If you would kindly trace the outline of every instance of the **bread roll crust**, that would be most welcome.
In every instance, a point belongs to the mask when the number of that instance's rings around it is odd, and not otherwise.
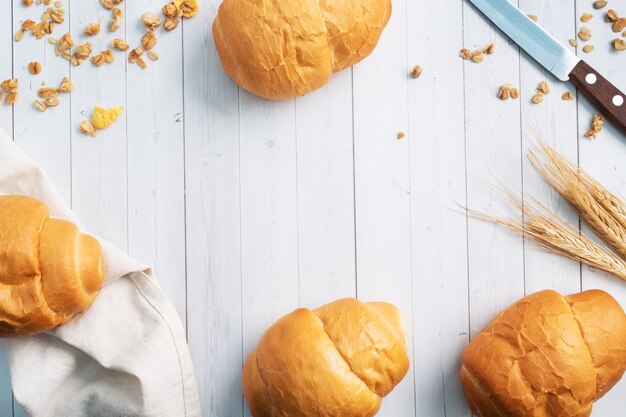
[[[257,348],[250,354],[244,366],[242,380],[244,393],[254,417],[277,417],[286,415],[296,417],[369,417],[375,415],[379,408],[383,397],[405,376],[409,366],[406,350],[406,337],[396,308],[382,303],[368,304],[352,299],[342,299],[315,310],[299,309],[277,321],[263,336]]]
[[[76,314],[84,310],[92,303],[102,284],[104,274],[100,244],[94,238],[80,233],[74,224],[66,221],[50,218],[47,206],[38,200],[24,196],[0,196],[0,337],[23,336],[44,332],[67,322]]]
[[[479,417],[529,417],[533,416],[584,417],[590,416],[593,402],[598,399],[620,379],[626,368],[626,316],[617,302],[603,291],[590,291],[566,297],[552,291],[543,291],[524,298],[502,312],[472,340],[463,353],[461,379],[471,411]]]
[[[363,59],[373,51],[391,15],[391,0],[339,0],[331,2],[326,0],[223,0],[213,24],[213,32],[216,48],[224,69],[234,81],[245,89],[264,98],[276,100],[300,96],[317,89],[326,84],[332,74],[355,64]]]

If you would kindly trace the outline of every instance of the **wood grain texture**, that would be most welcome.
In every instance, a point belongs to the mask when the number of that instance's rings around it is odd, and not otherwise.
[[[183,49],[182,30],[167,32],[161,29],[156,31],[157,43],[153,51],[164,51],[156,63],[146,58],[148,69],[144,71],[137,66],[128,64],[123,54],[118,53],[118,58],[126,66],[127,98],[126,102],[128,167],[128,219],[129,253],[149,265],[155,267],[159,282],[170,297],[181,317],[186,317],[185,230],[183,96]],[[128,43],[134,46],[140,44],[141,38],[146,32],[138,17],[149,10],[156,14],[162,6],[162,0],[140,0],[126,3],[126,25]],[[150,120],[146,119],[145,114],[150,114]]]
[[[475,9],[467,1],[464,5],[464,46],[470,49],[483,48],[492,41],[495,46],[495,54],[486,56],[484,62],[477,64],[471,61],[465,61],[465,113],[467,176],[467,203],[470,208],[485,212],[508,215],[515,215],[497,192],[490,188],[490,184],[495,182],[521,189],[521,163],[520,100],[500,101],[497,96],[500,85],[518,83],[520,58],[518,48],[509,44],[508,39],[496,29]],[[469,290],[471,335],[482,329],[495,314],[524,295],[523,240],[498,226],[470,218],[468,232]]]
[[[409,140],[411,176],[411,213],[414,350],[413,356],[416,400],[416,415],[435,417],[452,416],[465,417],[470,415],[459,381],[460,355],[469,338],[467,243],[467,220],[456,204],[465,204],[466,198],[463,81],[463,62],[450,46],[463,44],[463,20],[461,7],[451,9],[445,2],[420,2],[408,1],[408,25],[407,32],[409,69],[418,64],[423,66],[423,74],[418,80],[410,79],[408,86],[409,108]]]
[[[239,99],[238,89],[223,71],[215,50],[210,29],[219,1],[201,3],[201,13],[194,19],[184,23],[183,30],[184,45],[185,149],[187,280],[187,315],[192,318],[187,324],[189,346],[196,373],[204,416],[216,417],[227,416],[243,416],[243,404],[240,382],[240,372],[243,360],[241,243]]]
[[[155,267],[160,282],[185,322],[205,417],[249,417],[241,392],[241,364],[270,324],[299,306],[312,308],[344,296],[390,301],[400,306],[408,330],[413,366],[401,384],[384,400],[379,416],[470,417],[457,376],[461,351],[491,317],[523,295],[549,287],[567,293],[589,288],[607,289],[626,307],[626,296],[621,281],[545,252],[503,229],[467,218],[457,204],[509,216],[516,215],[488,185],[496,181],[533,195],[576,225],[577,217],[524,159],[537,133],[621,195],[626,195],[626,139],[607,123],[595,142],[582,137],[595,111],[585,100],[561,101],[562,92],[575,89],[557,81],[525,55],[466,2],[394,0],[393,16],[374,54],[360,64],[333,77],[328,85],[307,96],[283,102],[268,102],[239,89],[223,71],[214,47],[210,26],[221,0],[200,0],[200,14],[169,33],[157,32],[159,60],[144,71],[127,63],[126,54],[115,52],[116,62],[96,69],[89,61],[76,68],[54,55],[53,46],[28,36],[17,45],[11,39],[23,18],[40,16],[41,8],[23,8],[18,0],[0,2],[0,51],[11,51],[0,62],[0,78],[19,75],[22,97],[14,109],[0,104],[0,126],[46,169],[88,229]],[[539,17],[539,24],[563,43],[576,35],[582,12],[593,11],[591,26],[596,50],[584,58],[623,91],[626,87],[626,66],[608,43],[614,36],[601,11],[573,2],[519,0],[520,8]],[[66,22],[54,31],[59,37],[70,28],[76,42],[93,41],[95,53],[107,48],[112,37],[122,37],[136,47],[144,31],[139,19],[145,11],[160,12],[161,0],[124,1],[124,25],[113,35],[105,28],[110,14],[95,0],[65,0]],[[120,121],[94,139],[78,133],[79,121],[89,117],[94,105],[126,107]],[[43,79],[52,86],[69,74],[77,87],[71,96],[61,96],[61,106],[39,115],[31,104]],[[13,401],[6,362],[0,354],[0,417],[25,414]],[[621,417],[626,386],[623,381],[595,406],[594,416]],[[497,50],[478,65],[457,57],[461,47],[481,48],[494,41]],[[520,100],[499,101],[497,88],[508,83],[521,88]],[[552,91],[539,106],[529,102],[539,82],[547,79]],[[82,36],[85,25],[101,19],[104,31],[96,39]],[[33,59],[45,66],[41,76],[28,75],[24,66]],[[410,79],[409,72],[416,63],[425,68],[420,79]],[[399,130],[408,135],[397,141]]]

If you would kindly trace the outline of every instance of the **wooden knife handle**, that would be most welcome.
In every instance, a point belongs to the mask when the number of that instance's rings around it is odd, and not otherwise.
[[[585,62],[581,60],[572,71],[570,74],[570,80],[577,88],[619,131],[626,135],[626,95]]]

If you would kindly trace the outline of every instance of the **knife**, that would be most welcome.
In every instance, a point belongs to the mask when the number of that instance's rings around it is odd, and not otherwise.
[[[625,95],[605,78],[584,61],[571,52],[546,32],[513,4],[506,0],[468,0],[473,4],[496,25],[533,58],[559,79],[563,81],[569,81],[620,131],[626,136],[626,110]]]

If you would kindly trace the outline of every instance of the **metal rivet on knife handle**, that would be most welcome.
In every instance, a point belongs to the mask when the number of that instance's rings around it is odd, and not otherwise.
[[[614,105],[619,107],[623,105],[624,103],[624,97],[623,97],[619,95],[615,95],[613,98],[613,103]]]
[[[592,85],[596,83],[597,81],[597,77],[594,73],[590,73],[585,77],[585,81],[589,84]]]

